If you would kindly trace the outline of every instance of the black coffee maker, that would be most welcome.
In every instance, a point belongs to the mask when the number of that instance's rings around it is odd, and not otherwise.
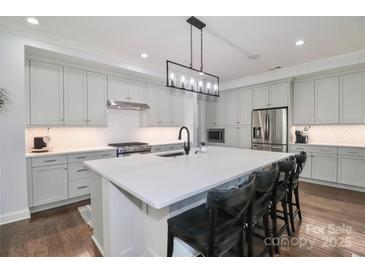
[[[301,130],[297,130],[295,131],[296,139],[295,143],[308,143],[308,135],[306,131]]]

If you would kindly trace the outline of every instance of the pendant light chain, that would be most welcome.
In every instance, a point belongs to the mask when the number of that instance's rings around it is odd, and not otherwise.
[[[203,71],[203,31],[201,28],[201,67],[200,69],[202,73]]]

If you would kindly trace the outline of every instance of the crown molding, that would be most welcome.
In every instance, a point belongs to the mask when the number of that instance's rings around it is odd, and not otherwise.
[[[277,70],[271,71],[229,81],[222,82],[221,85],[220,90],[226,90],[238,88],[253,85],[280,80],[287,79],[308,74],[315,73],[357,65],[365,63],[365,50],[360,50],[362,51],[358,51],[336,56],[322,59],[305,63],[298,65],[288,67]]]

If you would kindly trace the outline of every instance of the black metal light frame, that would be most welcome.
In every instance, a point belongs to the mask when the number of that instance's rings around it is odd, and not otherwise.
[[[217,76],[203,71],[203,34],[202,30],[207,25],[195,17],[193,16],[188,18],[186,22],[190,24],[190,34],[191,44],[190,42],[191,50],[191,59],[190,66],[183,65],[169,60],[166,61],[166,87],[174,88],[176,89],[193,92],[199,94],[207,95],[210,96],[219,97],[219,77]],[[184,87],[180,87],[170,83],[169,77],[170,73],[170,69],[169,64],[173,64],[173,65],[181,67],[185,69],[193,71],[200,74],[202,76],[206,75],[212,78],[216,79],[217,89],[215,92],[213,89],[213,93],[205,91],[205,87],[202,91],[192,89],[185,87],[188,85],[184,85]],[[194,69],[192,65],[193,54],[192,53],[192,28],[193,26],[201,31],[201,65],[200,70]],[[197,80],[204,80],[198,78]],[[175,80],[175,84],[178,82]]]
[[[201,73],[202,71],[174,62],[169,60],[167,60],[166,63],[166,87],[168,87],[196,93],[206,95],[217,97],[219,97],[219,89],[218,87],[217,94],[214,94],[202,91],[202,92],[187,88],[179,87],[175,85],[171,85],[169,79],[170,70],[169,69],[169,64],[173,64],[177,66],[184,67],[182,68],[188,69],[194,71],[198,73]],[[213,78],[217,79],[217,84],[219,88],[219,77],[209,73],[203,72],[205,76],[206,75],[207,75]]]

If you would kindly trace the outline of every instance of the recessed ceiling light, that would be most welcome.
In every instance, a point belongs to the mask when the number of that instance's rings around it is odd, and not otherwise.
[[[295,44],[296,46],[300,46],[304,45],[304,40],[299,40],[298,41],[297,40]]]
[[[143,58],[148,58],[148,54],[146,53],[142,53],[141,56]]]
[[[27,22],[34,25],[38,25],[39,23],[39,22],[36,18],[32,17],[28,17],[30,18],[27,18]]]

